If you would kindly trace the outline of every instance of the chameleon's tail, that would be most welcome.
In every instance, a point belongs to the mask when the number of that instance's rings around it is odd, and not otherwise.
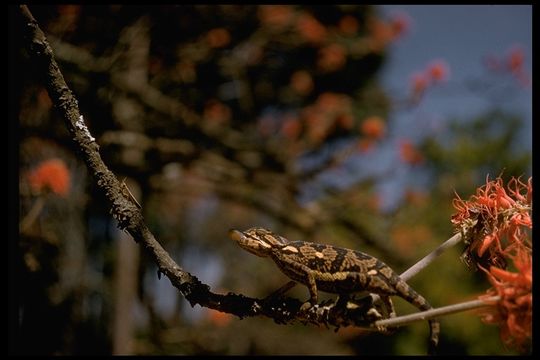
[[[399,295],[422,311],[430,310],[432,307],[425,298],[420,295],[407,284],[403,280],[399,280],[402,282],[401,286],[396,286],[397,289],[404,289]],[[440,325],[439,321],[436,319],[430,319],[428,321],[430,328],[430,336],[428,350],[428,354],[432,355],[435,354],[437,346],[439,341]]]
[[[433,355],[437,352],[436,351],[438,345],[440,329],[440,325],[439,321],[435,319],[430,319],[432,320],[428,320],[430,327],[430,339],[428,349],[428,354]]]

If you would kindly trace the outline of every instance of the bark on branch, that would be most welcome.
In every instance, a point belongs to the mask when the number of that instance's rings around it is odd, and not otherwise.
[[[129,233],[147,252],[158,266],[158,277],[161,273],[169,278],[173,286],[179,289],[193,307],[195,304],[242,317],[263,315],[271,318],[278,323],[288,323],[297,321],[338,326],[353,325],[366,326],[370,321],[365,320],[366,306],[359,306],[353,309],[338,309],[332,305],[318,305],[306,310],[300,310],[302,302],[293,298],[267,299],[256,299],[239,294],[229,293],[224,295],[211,292],[209,286],[199,281],[196,277],[185,271],[174,261],[155,238],[146,225],[141,212],[135,203],[125,193],[120,182],[104,163],[99,152],[99,146],[87,127],[78,107],[78,102],[66,83],[54,57],[53,52],[44,34],[26,5],[20,5],[20,25],[25,37],[25,45],[32,60],[32,65],[37,67],[38,73],[44,76],[42,80],[54,105],[61,115],[81,154],[99,188],[111,205],[111,214],[118,222],[118,226]]]

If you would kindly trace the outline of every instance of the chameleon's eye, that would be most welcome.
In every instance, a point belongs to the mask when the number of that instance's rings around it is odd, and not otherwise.
[[[288,245],[289,246],[286,246],[281,249],[283,252],[292,253],[298,253],[299,251],[296,247]]]

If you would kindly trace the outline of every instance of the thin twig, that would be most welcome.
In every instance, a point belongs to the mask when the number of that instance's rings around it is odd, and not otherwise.
[[[41,196],[37,198],[37,199],[34,203],[31,209],[28,213],[21,221],[19,228],[20,233],[25,233],[28,228],[32,225],[37,218],[41,212],[45,204],[45,200],[43,196]]]
[[[407,281],[427,266],[447,249],[459,243],[462,239],[460,232],[450,238],[429,254],[423,258],[410,268],[401,274],[400,277],[405,281]]]
[[[480,300],[474,300],[442,307],[412,314],[392,318],[376,321],[373,326],[400,326],[417,321],[422,321],[433,318],[455,313],[483,307],[490,306],[492,302],[496,302],[500,300],[500,296],[495,296]]]

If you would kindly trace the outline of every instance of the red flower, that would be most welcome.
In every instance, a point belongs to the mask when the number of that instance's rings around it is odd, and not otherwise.
[[[316,105],[320,111],[325,112],[342,111],[346,109],[350,108],[351,104],[350,103],[350,99],[346,96],[342,94],[328,92],[324,92],[318,97],[316,101]]]
[[[410,141],[406,140],[402,140],[400,143],[400,155],[403,162],[413,165],[421,164],[424,160],[424,157],[416,147]]]
[[[340,20],[338,24],[338,27],[341,32],[347,35],[352,35],[356,34],[359,28],[359,26],[358,22],[356,18],[350,15],[347,15],[340,19]]]
[[[223,28],[217,28],[209,31],[206,36],[206,41],[207,39],[208,45],[212,48],[219,48],[227,46],[230,42],[231,38],[228,30],[227,30]]]
[[[367,28],[369,32],[370,37],[369,38],[372,51],[379,52],[383,50],[394,38],[394,31],[391,25],[377,18],[370,18],[367,22]]]
[[[395,14],[391,17],[390,21],[390,25],[393,31],[393,34],[395,38],[399,37],[405,33],[407,32],[410,27],[411,21],[411,19],[408,14],[404,12],[400,12],[400,13]]]
[[[231,116],[231,112],[230,108],[226,105],[220,102],[215,100],[211,100],[205,106],[203,115],[205,119],[212,123],[217,124],[223,124],[229,122]]]
[[[29,173],[28,178],[29,183],[33,190],[39,192],[49,190],[56,194],[63,196],[67,196],[70,186],[70,174],[68,169],[63,160],[57,159],[51,159],[44,161]]]
[[[429,77],[434,83],[439,82],[446,81],[449,75],[449,68],[446,62],[441,60],[436,60],[429,65],[428,64],[427,73]]]
[[[336,123],[342,128],[347,130],[351,130],[353,128],[354,124],[354,119],[352,115],[348,114],[340,114],[336,119]]]
[[[206,310],[207,318],[213,325],[220,327],[224,327],[228,325],[233,318],[231,314],[212,309],[208,308],[204,310]]]
[[[375,141],[371,139],[360,139],[359,141],[358,139],[357,146],[358,150],[362,153],[366,153],[371,150],[374,146],[375,145]]]
[[[386,129],[386,125],[384,121],[381,117],[377,116],[372,116],[365,118],[361,125],[361,129],[362,133],[368,137],[375,139],[379,139],[383,137],[385,133]]]
[[[293,73],[290,80],[291,86],[296,92],[303,96],[308,95],[313,90],[314,86],[313,80],[309,72],[302,70]]]
[[[327,31],[325,27],[315,18],[311,15],[307,13],[302,13],[298,16],[297,25],[297,29],[301,36],[307,41],[314,44],[318,44],[322,43],[325,39],[327,35]]]
[[[471,264],[489,266],[494,265],[505,268],[506,264],[505,258],[530,247],[527,232],[523,229],[532,228],[532,220],[530,216],[531,206],[528,194],[532,194],[532,180],[525,184],[514,178],[510,180],[507,187],[508,191],[504,188],[501,177],[488,182],[476,191],[476,195],[471,196],[470,200],[454,199],[454,207],[459,211],[452,216],[452,221],[457,230],[464,236],[464,241],[467,246],[464,256]]]
[[[320,49],[319,52],[319,57],[317,63],[318,67],[324,71],[328,72],[332,72],[338,70],[344,66],[346,62],[347,56],[346,50],[343,46],[334,43]]]
[[[450,70],[448,65],[445,61],[441,60],[437,60],[432,62],[421,72],[416,72],[412,74],[410,82],[411,84],[411,96],[413,100],[418,101],[424,93],[428,87],[438,83],[446,81],[449,76]]]
[[[296,140],[300,134],[302,130],[302,125],[299,119],[293,116],[286,116],[286,117],[281,127],[281,133],[288,139],[292,140]]]
[[[286,5],[264,5],[260,6],[258,15],[260,20],[263,24],[276,29],[282,29],[288,25],[292,19],[293,15],[293,11],[290,6]]]
[[[530,253],[523,249],[514,256],[510,256],[517,271],[515,272],[507,271],[491,265],[489,272],[483,268],[482,269],[487,275],[489,280],[493,287],[487,291],[487,295],[480,296],[480,300],[492,296],[497,295],[501,298],[489,308],[481,314],[483,322],[499,325],[502,342],[508,346],[513,346],[525,352],[532,338],[532,258]]]
[[[525,56],[524,51],[521,47],[515,47],[510,50],[510,51],[507,57],[507,65],[510,70],[515,73],[520,73],[523,69],[524,60]]]
[[[429,85],[429,80],[424,73],[416,72],[412,74],[411,79],[411,91],[414,97],[416,98],[421,96]]]

